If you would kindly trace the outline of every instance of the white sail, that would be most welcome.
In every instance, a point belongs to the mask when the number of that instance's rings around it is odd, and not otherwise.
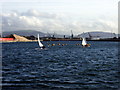
[[[87,43],[85,38],[82,38],[82,44],[84,47]]]
[[[40,42],[39,35],[38,33],[38,42],[40,47],[41,47],[45,46]]]

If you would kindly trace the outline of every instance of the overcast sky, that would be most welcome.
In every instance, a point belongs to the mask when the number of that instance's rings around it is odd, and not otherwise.
[[[1,10],[0,17],[2,17],[2,21],[1,25],[2,27],[2,31],[24,30],[35,30],[43,32],[55,33],[60,34],[65,34],[69,35],[71,33],[71,29],[75,35],[79,34],[83,32],[97,31],[101,31],[117,33],[118,31],[118,1],[120,0],[33,0],[19,0],[21,1],[15,0],[2,0],[4,1],[0,1]]]

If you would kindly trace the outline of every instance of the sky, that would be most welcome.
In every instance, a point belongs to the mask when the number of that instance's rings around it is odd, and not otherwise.
[[[40,31],[45,33],[50,32],[48,33],[53,33],[69,35],[71,33],[71,29],[75,35],[85,32],[100,31],[116,33],[118,33],[118,1],[120,0],[33,0],[19,0],[21,1],[15,0],[2,0],[0,3],[1,8],[0,9],[0,19],[1,23],[0,26],[2,27],[1,30],[3,31],[30,30],[35,30]]]

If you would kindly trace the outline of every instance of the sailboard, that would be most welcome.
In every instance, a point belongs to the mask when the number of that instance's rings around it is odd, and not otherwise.
[[[40,48],[43,49],[46,47],[40,42],[39,33],[38,35],[38,43]]]
[[[90,44],[87,44],[86,38],[82,38],[82,46],[85,47],[90,47]]]

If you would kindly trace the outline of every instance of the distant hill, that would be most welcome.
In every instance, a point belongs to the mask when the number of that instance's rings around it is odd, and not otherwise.
[[[96,38],[111,38],[118,37],[117,34],[113,33],[105,32],[88,32],[80,34],[79,33],[78,37],[82,37],[91,38],[89,37]]]
[[[31,30],[21,30],[17,31],[8,31],[4,32],[3,30],[2,35],[3,37],[13,34],[19,35],[22,36],[33,36],[37,37],[37,33],[38,35],[39,33],[40,37],[53,37],[53,35],[54,34],[48,33],[44,33],[39,31]],[[63,37],[63,35],[55,34],[54,37],[60,38],[58,37]]]
[[[5,37],[9,35],[14,34],[22,36],[33,36],[37,37],[38,32],[40,36],[41,37],[53,37],[54,34],[54,38],[55,37],[59,38],[63,38],[65,36],[63,35],[55,34],[48,33],[44,33],[39,31],[31,30],[21,30],[17,31],[8,31],[4,32],[3,30],[2,35],[4,37]],[[89,38],[91,36],[93,38],[112,38],[117,36],[119,36],[113,33],[105,32],[84,32],[86,33],[78,34],[77,38],[78,37],[84,37]],[[69,37],[67,34],[66,37]]]
[[[39,32],[40,31],[28,30],[21,30],[19,31],[10,31],[2,32],[2,36],[4,37],[11,34],[16,34],[22,36],[33,36],[31,35],[36,36],[37,36],[38,32],[41,37],[43,37],[47,35],[46,33]]]

